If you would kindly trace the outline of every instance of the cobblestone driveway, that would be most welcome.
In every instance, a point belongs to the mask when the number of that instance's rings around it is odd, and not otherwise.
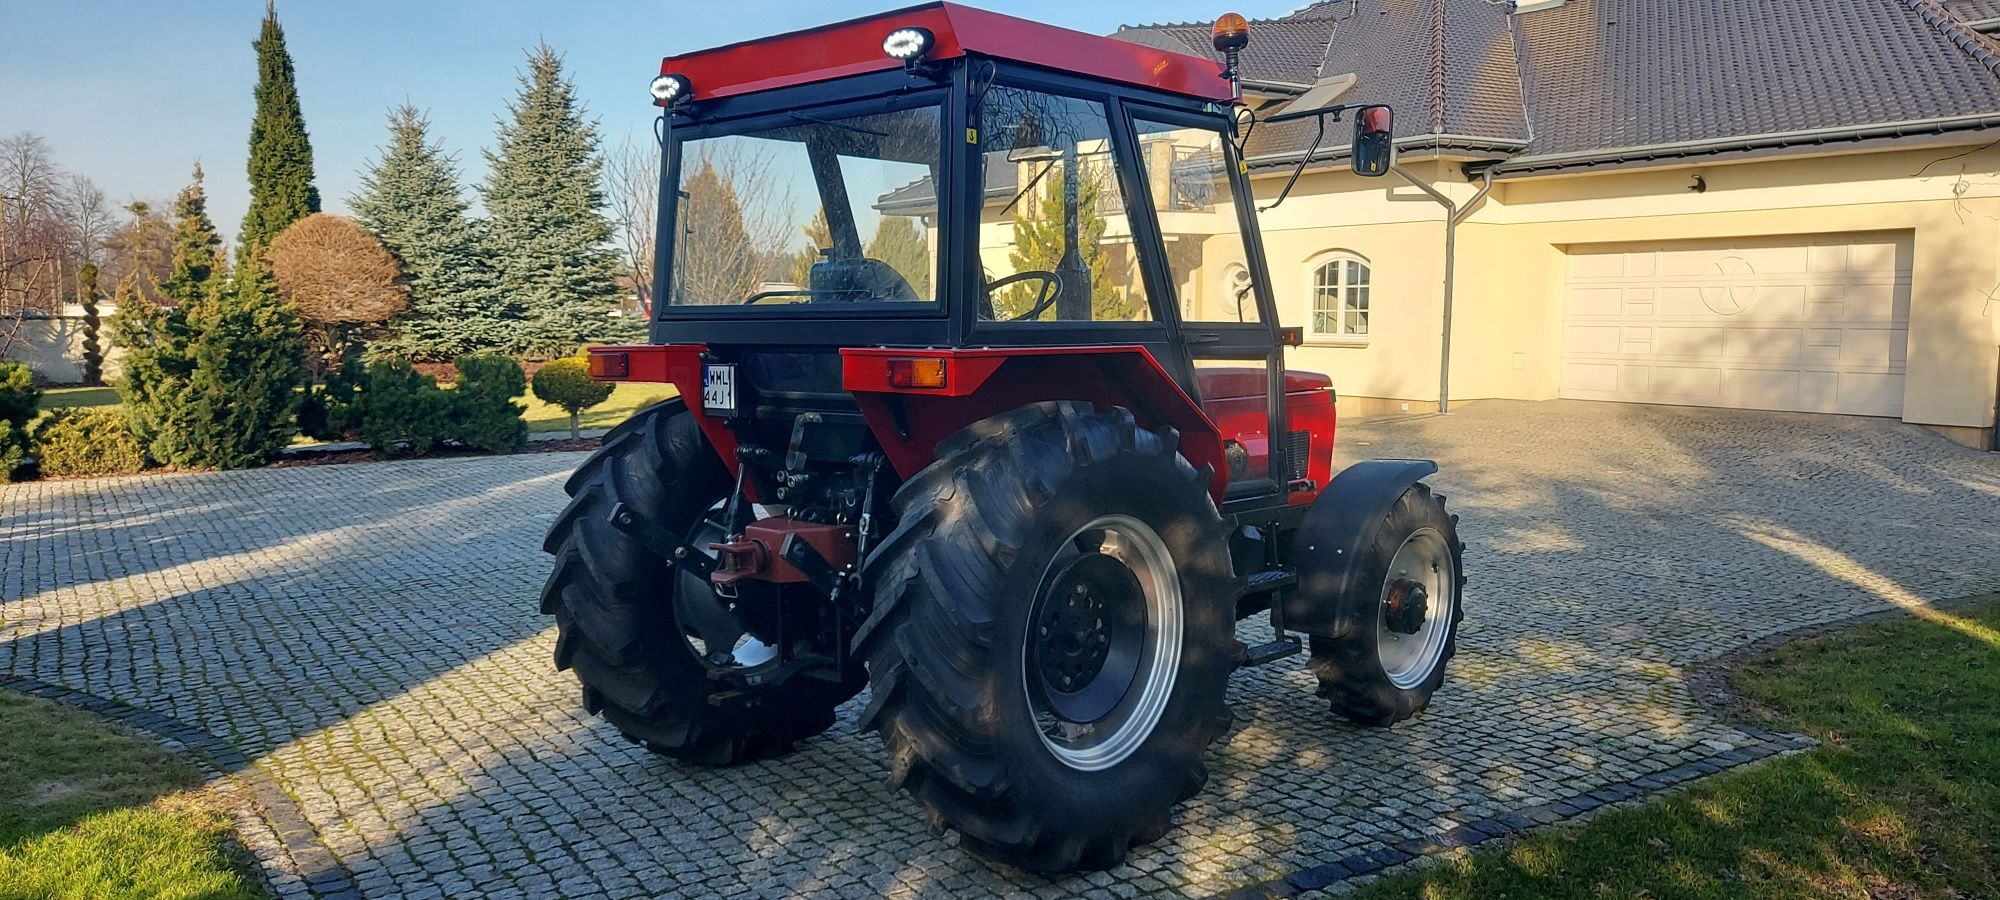
[[[641,752],[577,710],[574,682],[550,666],[553,631],[533,607],[548,562],[537,548],[575,453],[23,485],[0,490],[0,672],[125,703],[241,750],[240,783],[275,784],[296,806],[245,834],[282,894],[331,893],[353,885],[368,895],[650,895],[1211,893],[1257,883],[1468,822],[1568,800],[1679,766],[1738,762],[1754,737],[1713,720],[1682,680],[1690,667],[1766,635],[1882,609],[2000,590],[2000,461],[1895,422],[1591,404],[1484,402],[1451,417],[1346,427],[1341,457],[1431,455],[1445,466],[1436,482],[1465,520],[1471,607],[1451,681],[1426,716],[1390,731],[1360,730],[1332,720],[1296,659],[1235,677],[1236,729],[1211,752],[1212,780],[1168,837],[1112,872],[1052,881],[986,867],[927,830],[915,805],[887,789],[878,741],[854,730],[855,700],[832,731],[782,759],[724,771],[681,768]]]

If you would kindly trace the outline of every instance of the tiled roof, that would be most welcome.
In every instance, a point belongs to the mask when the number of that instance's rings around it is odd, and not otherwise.
[[[2000,21],[2000,0],[1941,0],[1941,5],[1954,15],[1969,23]]]
[[[1814,140],[1842,138],[1822,131],[2000,114],[2000,44],[1961,23],[2000,16],[2000,0],[1577,0],[1516,16],[1508,3],[1485,0],[1332,0],[1309,6],[1283,19],[1255,23],[1242,71],[1252,81],[1309,84],[1321,77],[1354,73],[1359,83],[1342,99],[1389,103],[1397,109],[1398,142],[1407,147],[1443,146],[1515,153],[1523,165],[1544,157],[1567,160],[1617,156],[1623,148],[1645,148],[1648,155],[1672,155],[1671,145],[1776,135],[1814,134]],[[1296,123],[1255,134],[1247,155],[1271,160],[1300,154],[1311,142],[1312,124]],[[1166,25],[1120,29],[1123,39],[1176,42],[1210,56],[1206,26]]]

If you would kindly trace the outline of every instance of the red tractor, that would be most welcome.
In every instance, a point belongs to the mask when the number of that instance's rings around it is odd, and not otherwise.
[[[847,23],[667,59],[653,87],[664,153],[651,345],[592,348],[590,370],[600,380],[674,384],[680,395],[616,427],[567,484],[572,500],[546,539],[557,564],[540,601],[560,626],[555,662],[581,679],[584,705],[654,752],[718,766],[780,753],[830,727],[839,705],[870,688],[858,724],[880,733],[895,781],[977,854],[1036,871],[1107,868],[1168,830],[1173,807],[1202,789],[1206,748],[1227,730],[1229,673],[1304,652],[1335,714],[1381,727],[1422,711],[1442,682],[1462,611],[1462,545],[1424,460],[1374,460],[1333,472],[1335,413],[1329,378],[1283,367],[1301,331],[1279,326],[1239,134],[1249,123],[1232,62],[1249,38],[1240,16],[1219,21],[1215,41],[1232,65],[938,2]],[[1387,107],[1313,105],[1307,95],[1276,119],[1354,120],[1354,170],[1386,172],[1392,124]],[[1232,623],[1265,613],[1271,635],[1246,648]]]

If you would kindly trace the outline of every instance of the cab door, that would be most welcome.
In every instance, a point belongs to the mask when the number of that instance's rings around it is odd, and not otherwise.
[[[1255,230],[1255,213],[1236,153],[1230,123],[1221,116],[1126,103],[1137,174],[1145,192],[1139,202],[1149,206],[1158,275],[1163,279],[1169,314],[1178,322],[1192,393],[1235,448],[1230,449],[1232,497],[1271,493],[1283,488],[1271,473],[1284,471],[1283,442],[1270,439],[1283,433],[1282,393],[1267,386],[1282,377],[1282,352],[1275,338],[1274,305]]]

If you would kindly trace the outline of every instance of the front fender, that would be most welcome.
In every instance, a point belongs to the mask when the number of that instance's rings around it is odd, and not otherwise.
[[[1370,544],[1392,505],[1420,480],[1439,471],[1435,461],[1383,459],[1360,462],[1340,472],[1316,499],[1290,541],[1289,559],[1298,576],[1298,586],[1286,595],[1282,604],[1283,624],[1289,630],[1326,638],[1341,637],[1351,627],[1349,605],[1339,601],[1354,589],[1355,567],[1362,548]]]

